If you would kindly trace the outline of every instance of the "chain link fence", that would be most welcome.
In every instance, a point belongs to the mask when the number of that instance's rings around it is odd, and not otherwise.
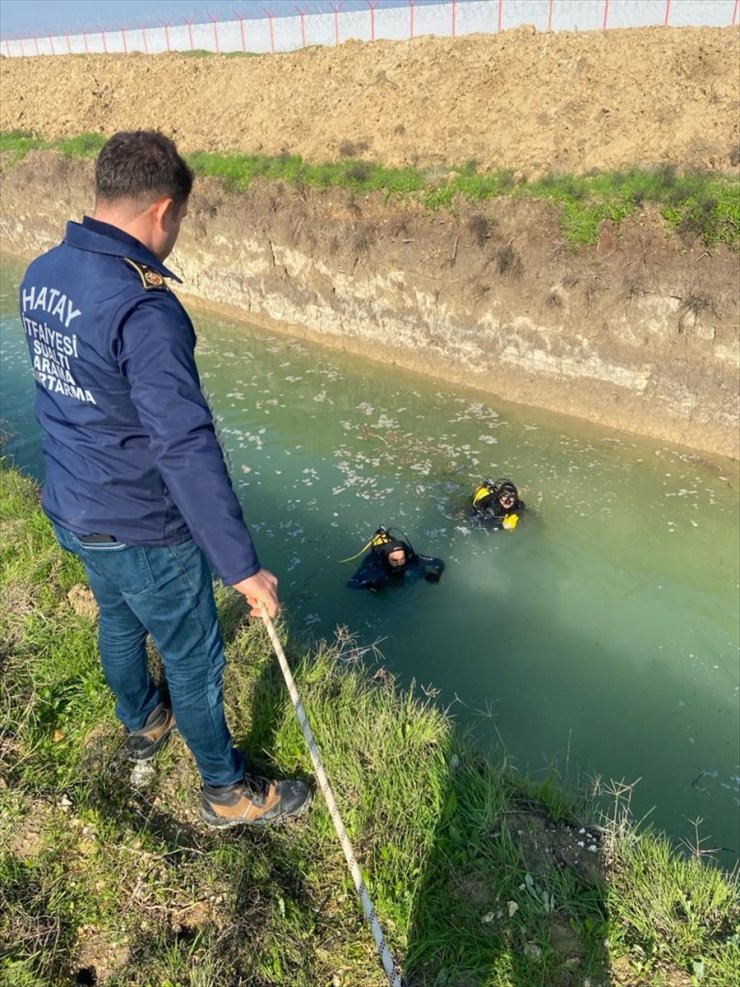
[[[424,35],[455,37],[473,33],[496,33],[529,24],[539,31],[582,31],[659,26],[701,26],[722,27],[738,25],[740,0],[445,0],[363,0],[351,0],[320,3],[314,0],[314,7],[307,2],[235,9],[231,18],[222,19],[213,14],[199,20],[193,17],[140,26],[114,25],[74,33],[54,31],[21,37],[0,36],[0,52],[7,57],[51,56],[69,54],[116,54],[138,52],[152,54],[173,51],[245,52],[256,53],[291,51],[310,46],[331,46],[352,39],[368,42],[379,40],[406,40]]]

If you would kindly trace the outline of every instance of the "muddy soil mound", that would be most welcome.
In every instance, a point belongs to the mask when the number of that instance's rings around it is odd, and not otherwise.
[[[289,54],[254,57],[192,57],[176,54],[1,59],[0,129],[32,131],[53,139],[85,132],[156,127],[174,136],[185,150],[235,150],[269,154],[296,153],[315,161],[357,154],[393,165],[443,166],[475,159],[482,168],[505,166],[532,176],[552,170],[581,172],[668,163],[682,169],[700,167],[726,172],[739,162],[740,128],[737,109],[740,36],[733,28],[611,30],[607,32],[545,34],[522,28],[497,35],[479,35],[456,39],[425,37],[408,42],[346,43],[336,48],[313,48]]]

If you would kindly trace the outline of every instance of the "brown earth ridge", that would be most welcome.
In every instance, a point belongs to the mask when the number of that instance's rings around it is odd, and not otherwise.
[[[475,158],[481,169],[507,167],[532,177],[551,171],[580,173],[662,163],[723,171],[732,169],[732,153],[740,144],[738,105],[740,45],[736,28],[641,29],[548,34],[522,28],[495,35],[474,35],[457,39],[425,37],[406,42],[346,43],[336,48],[315,47],[293,53],[250,57],[189,57],[181,54],[0,58],[0,130],[30,130],[52,140],[90,131],[154,128],[168,131],[184,151],[239,151],[272,155],[290,152],[314,161],[337,159],[346,141],[365,148],[363,155],[388,165],[453,166]]]
[[[650,207],[617,225],[604,223],[597,246],[574,250],[565,243],[555,205],[506,197],[435,213],[409,200],[256,181],[245,193],[228,193],[216,180],[200,179],[172,266],[184,278],[184,291],[259,323],[483,389],[492,394],[738,459],[739,276],[737,253],[677,237]],[[508,166],[527,174],[660,164],[731,171],[738,142],[738,32],[731,29],[650,30],[544,36],[522,28],[499,36],[342,46],[260,58],[160,56],[0,59],[0,130],[28,130],[50,138],[154,126],[174,136],[182,148],[299,153],[312,160],[335,159],[346,141],[366,146],[362,156],[390,164],[445,165],[474,158],[483,166]],[[5,249],[27,257],[60,241],[65,221],[91,211],[91,163],[37,150],[17,164],[8,156],[3,165],[0,233]]]

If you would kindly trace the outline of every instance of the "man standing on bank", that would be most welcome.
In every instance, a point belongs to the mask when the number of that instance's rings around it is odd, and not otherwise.
[[[301,813],[310,804],[310,789],[298,780],[269,781],[249,773],[225,721],[222,685],[225,657],[214,599],[210,566],[249,601],[253,617],[278,612],[277,578],[261,567],[232,487],[194,360],[195,331],[185,310],[166,283],[177,279],[162,263],[173,249],[186,213],[194,175],[171,140],[156,131],[117,133],[103,147],[96,164],[95,216],[68,223],[64,242],[31,263],[20,289],[21,313],[37,384],[37,417],[43,429],[46,473],[42,502],[62,546],[82,559],[100,610],[99,645],[105,676],[116,698],[116,711],[127,733],[123,749],[134,762],[154,757],[176,725],[194,756],[203,781],[203,816],[210,825],[268,824]],[[149,671],[145,647],[149,633],[163,660],[172,706],[163,701]]]

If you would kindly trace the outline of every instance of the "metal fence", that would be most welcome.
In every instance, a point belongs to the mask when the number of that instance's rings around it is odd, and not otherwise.
[[[51,56],[69,54],[161,53],[168,51],[204,50],[218,53],[291,51],[312,45],[336,45],[351,39],[369,42],[383,39],[406,40],[423,35],[458,36],[473,33],[496,33],[528,24],[540,31],[580,31],[657,26],[737,26],[740,13],[740,0],[446,0],[442,3],[425,0],[364,0],[364,10],[354,0],[352,8],[347,10],[341,0],[328,0],[315,14],[307,4],[282,2],[278,8],[274,4],[234,11],[230,20],[209,13],[206,19],[182,18],[157,24],[96,26],[93,30],[39,32],[28,36],[0,36],[0,52],[8,57]]]

